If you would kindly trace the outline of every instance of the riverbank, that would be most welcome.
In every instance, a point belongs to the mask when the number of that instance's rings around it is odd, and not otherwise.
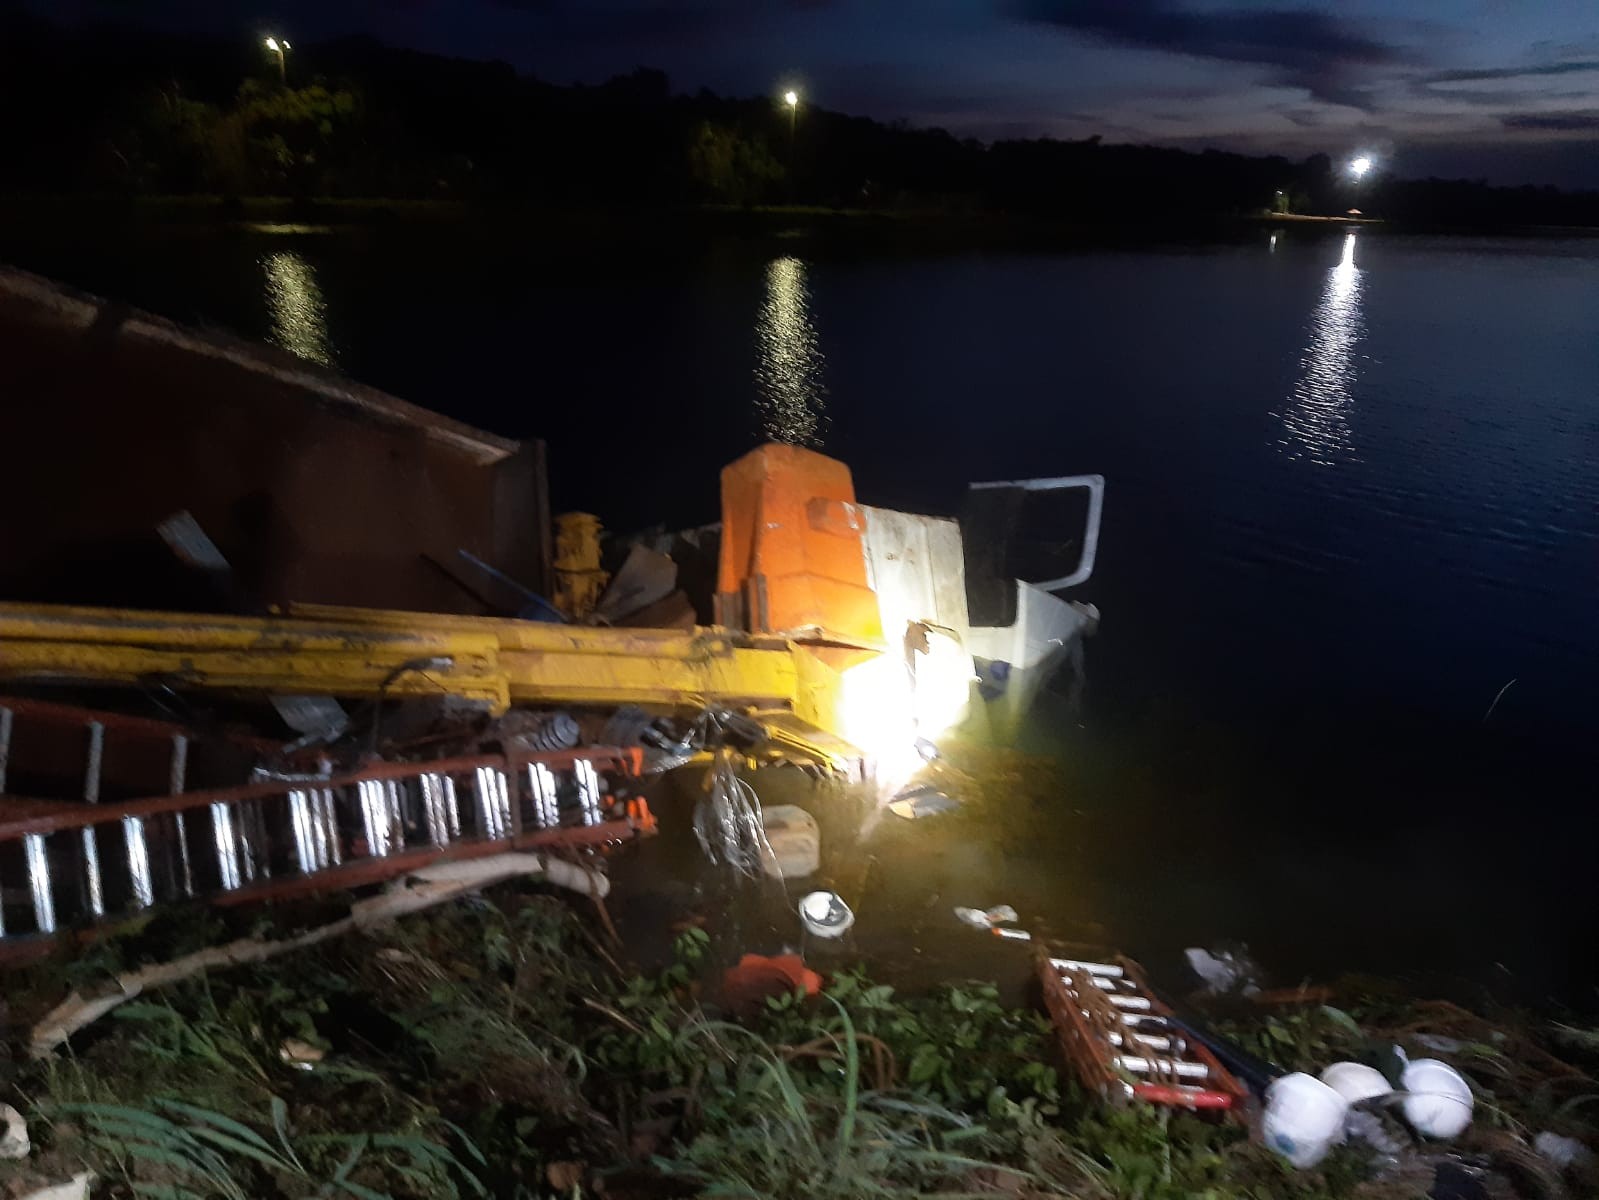
[[[710,909],[683,927],[663,968],[633,967],[598,912],[525,884],[503,884],[477,897],[251,965],[219,970],[144,995],[85,1028],[56,1057],[32,1063],[23,1054],[29,1024],[71,988],[93,994],[114,973],[239,935],[287,939],[337,912],[338,902],[237,912],[171,911],[7,982],[7,1056],[0,1093],[27,1121],[33,1152],[0,1168],[6,1195],[91,1170],[98,1195],[438,1197],[907,1197],[932,1193],[1115,1200],[1186,1200],[1194,1196],[1370,1200],[1423,1194],[1443,1167],[1480,1171],[1497,1196],[1561,1197],[1562,1169],[1530,1148],[1538,1132],[1594,1140],[1583,1098],[1591,1093],[1592,1034],[1507,1019],[1492,1025],[1453,1006],[1427,1006],[1370,981],[1270,1006],[1241,999],[1206,1001],[1207,1018],[1245,1048],[1289,1070],[1316,1071],[1335,1059],[1376,1059],[1393,1042],[1454,1062],[1474,1087],[1479,1118],[1458,1142],[1421,1142],[1384,1117],[1384,1148],[1352,1141],[1312,1170],[1295,1171],[1241,1125],[1145,1106],[1111,1109],[1064,1074],[1049,1023],[1034,1004],[1010,1005],[993,982],[953,978],[906,994],[871,979],[872,964],[846,951],[818,960],[820,996],[783,992],[752,1002],[728,989],[712,944],[727,910]]]
[[[1263,226],[1381,229],[1399,233],[1442,233],[1537,237],[1599,236],[1599,227],[1398,223],[1374,216],[1251,213],[1232,216],[1175,211],[1153,223],[1142,217],[1087,223],[1031,214],[935,209],[846,208],[811,205],[631,207],[580,210],[527,208],[499,202],[333,197],[111,196],[98,194],[32,195],[0,195],[0,221],[13,225],[94,230],[112,226],[152,231],[306,235],[392,230],[436,231],[526,243],[548,237],[633,241],[689,235],[789,236],[799,232],[892,245],[965,245],[1020,248],[1061,243],[1130,245],[1193,240],[1227,241],[1246,236]]]

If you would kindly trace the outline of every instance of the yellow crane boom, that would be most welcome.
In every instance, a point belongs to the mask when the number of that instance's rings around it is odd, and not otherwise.
[[[500,713],[513,704],[567,705],[724,706],[758,713],[769,725],[832,757],[848,754],[836,717],[840,675],[808,649],[787,640],[706,627],[688,631],[602,628],[491,618],[298,604],[286,614],[261,617],[221,616],[104,608],[0,604],[0,682],[53,681],[86,684],[127,684],[155,677],[179,687],[355,697],[453,694]]]

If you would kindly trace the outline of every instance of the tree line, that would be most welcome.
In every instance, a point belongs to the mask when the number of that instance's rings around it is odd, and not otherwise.
[[[1096,224],[1240,216],[1273,210],[1332,216],[1354,209],[1401,222],[1443,225],[1599,225],[1599,193],[1490,186],[1481,181],[1353,179],[1323,154],[1302,160],[1053,139],[979,141],[804,105],[794,121],[779,99],[674,94],[664,73],[642,68],[597,86],[559,86],[519,73],[507,64],[450,59],[355,37],[291,50],[283,69],[259,44],[104,27],[68,28],[16,11],[0,16],[0,102],[13,117],[0,167],[0,189],[22,192],[429,199],[550,208],[802,204],[854,209],[1013,215]]]

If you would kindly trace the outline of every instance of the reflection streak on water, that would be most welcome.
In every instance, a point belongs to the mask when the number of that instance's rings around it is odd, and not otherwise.
[[[1341,260],[1331,271],[1320,302],[1312,316],[1300,374],[1289,395],[1282,416],[1286,437],[1279,442],[1289,457],[1326,465],[1357,461],[1349,418],[1357,376],[1354,351],[1363,335],[1360,272],[1354,261],[1356,233],[1346,234]]]
[[[826,389],[822,381],[824,358],[818,347],[816,331],[811,319],[805,263],[788,255],[769,262],[766,272],[766,293],[756,326],[758,362],[755,371],[762,432],[769,440],[808,446],[821,446],[826,430]]]
[[[265,293],[271,323],[270,340],[298,356],[325,365],[334,365],[334,354],[328,337],[325,302],[313,268],[302,256],[292,251],[278,251],[262,257],[261,263],[265,276]]]

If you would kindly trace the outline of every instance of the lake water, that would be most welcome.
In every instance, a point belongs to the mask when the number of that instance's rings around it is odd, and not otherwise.
[[[1078,593],[1104,610],[1081,723],[1047,702],[1025,742],[1065,756],[1069,796],[1017,795],[1015,810],[992,809],[993,840],[949,877],[970,893],[987,870],[994,894],[943,897],[916,935],[963,953],[947,904],[1011,900],[1165,962],[1184,944],[1239,938],[1283,977],[1370,969],[1460,980],[1518,998],[1593,1001],[1599,892],[1592,883],[1599,819],[1599,241],[1438,238],[1293,227],[1214,245],[1038,252],[876,252],[809,236],[631,241],[516,250],[484,237],[363,234],[127,237],[96,245],[5,232],[0,257],[166,314],[273,340],[406,398],[502,433],[549,440],[556,506],[599,512],[613,529],[714,520],[719,467],[767,437],[804,441],[848,461],[866,502],[947,513],[970,480],[1098,472],[1109,481],[1099,571]]]

